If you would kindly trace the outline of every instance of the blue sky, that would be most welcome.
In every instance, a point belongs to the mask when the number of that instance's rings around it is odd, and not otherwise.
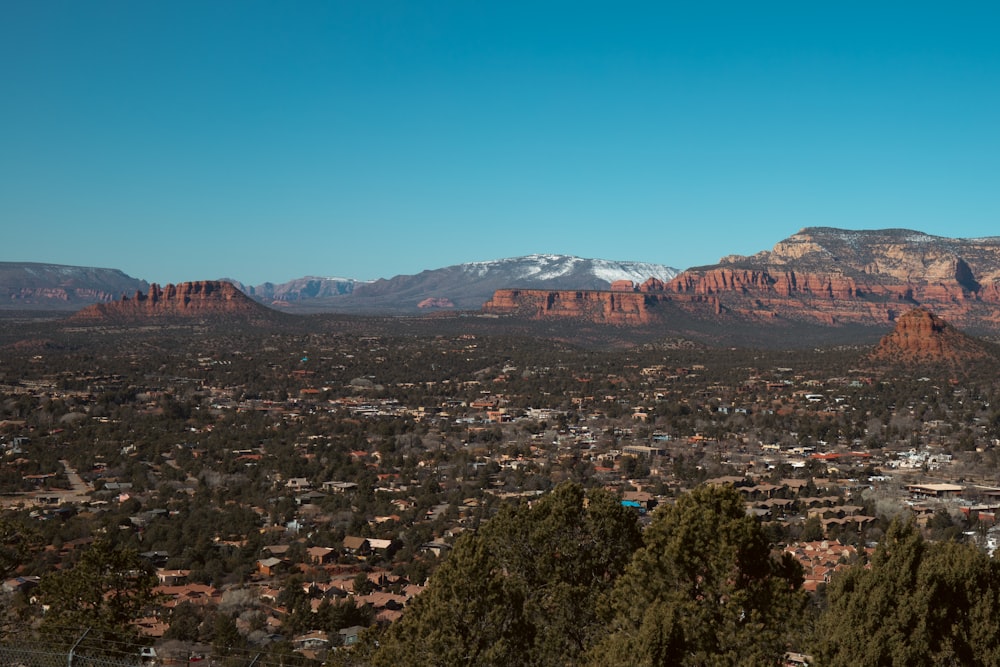
[[[712,263],[724,254],[757,252],[809,225],[862,229],[903,227],[954,238],[1000,235],[1000,11],[994,3],[886,2],[686,3],[297,1],[48,1],[4,3],[0,10],[0,220],[3,226],[1,259],[119,268],[132,276],[162,283],[228,277],[252,284],[318,275],[374,279],[466,262],[541,253],[662,263],[679,268]]]

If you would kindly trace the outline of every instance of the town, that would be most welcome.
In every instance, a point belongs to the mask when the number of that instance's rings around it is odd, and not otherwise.
[[[715,349],[671,342],[620,349],[587,349],[553,341],[450,331],[434,335],[348,330],[322,323],[298,331],[189,326],[119,330],[51,326],[29,339],[8,325],[0,358],[0,517],[3,641],[34,631],[44,614],[38,588],[48,574],[69,567],[96,541],[108,537],[135,550],[157,574],[151,604],[131,623],[161,664],[185,664],[196,658],[281,651],[307,664],[348,649],[367,631],[396,623],[462,534],[478,531],[505,504],[531,503],[565,481],[610,492],[644,524],[680,494],[705,484],[733,487],[776,545],[802,564],[805,590],[819,597],[835,572],[869,555],[895,517],[915,521],[929,540],[969,540],[991,553],[998,541],[993,525],[1000,506],[1000,391],[989,368],[888,371],[866,362],[867,347],[781,351]]]

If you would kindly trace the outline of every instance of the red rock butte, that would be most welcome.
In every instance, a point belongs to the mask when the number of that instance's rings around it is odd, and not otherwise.
[[[195,281],[167,285],[161,288],[157,283],[151,285],[148,293],[137,292],[131,297],[126,296],[117,301],[90,305],[71,316],[72,320],[126,320],[173,317],[248,316],[260,315],[267,312],[265,308],[248,297],[227,281]]]
[[[882,364],[899,364],[903,365],[930,364],[960,365],[997,358],[979,341],[959,331],[926,309],[918,308],[910,311],[899,318],[893,331],[884,336],[868,357],[872,362]]]

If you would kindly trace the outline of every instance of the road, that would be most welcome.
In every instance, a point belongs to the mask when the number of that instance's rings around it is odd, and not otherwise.
[[[0,497],[0,507],[8,508],[22,506],[26,507],[37,506],[56,506],[66,503],[82,503],[90,500],[89,494],[92,489],[70,465],[68,461],[60,460],[70,485],[70,489],[50,489]]]

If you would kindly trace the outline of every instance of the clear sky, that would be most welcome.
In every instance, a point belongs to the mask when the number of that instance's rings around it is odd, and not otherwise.
[[[0,259],[108,267],[157,283],[230,277],[250,284],[316,275],[374,279],[473,261],[540,253],[661,263],[679,268],[714,263],[721,255],[761,251],[808,225],[863,229],[903,227],[954,238],[1000,234],[1000,4],[983,2],[532,2],[423,1],[9,0],[0,4]]]

